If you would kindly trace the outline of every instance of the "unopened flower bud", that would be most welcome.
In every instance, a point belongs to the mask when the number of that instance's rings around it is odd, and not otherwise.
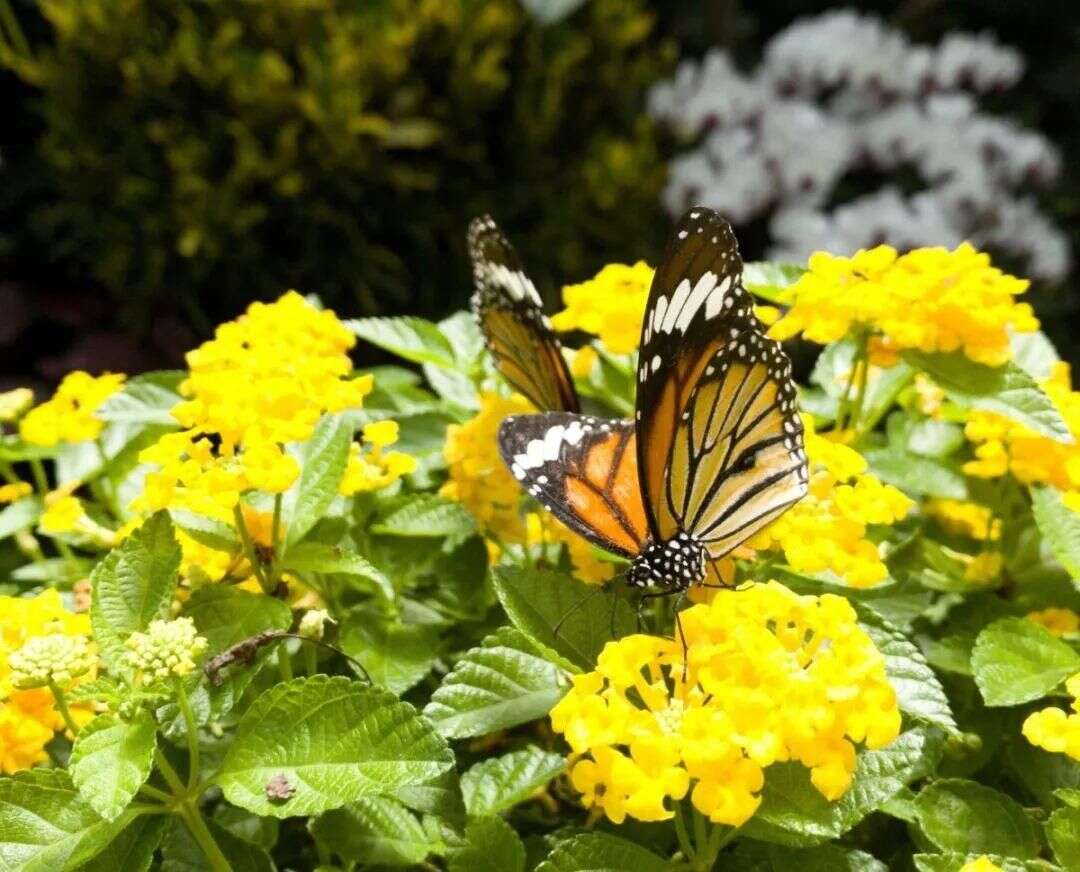
[[[314,609],[306,612],[301,619],[298,631],[300,636],[304,638],[319,641],[323,640],[326,622],[332,624],[336,623],[325,609]]]
[[[29,689],[54,684],[62,688],[94,668],[96,657],[90,650],[87,638],[83,636],[72,636],[59,634],[32,637],[20,648],[9,655],[8,662],[11,672],[11,684],[18,689]]]
[[[125,643],[126,650],[125,657],[129,665],[135,669],[143,682],[167,679],[172,676],[181,677],[191,673],[196,668],[196,658],[206,650],[207,640],[198,635],[193,621],[185,616],[171,621],[157,620],[152,622],[145,633],[139,632],[133,633]]]

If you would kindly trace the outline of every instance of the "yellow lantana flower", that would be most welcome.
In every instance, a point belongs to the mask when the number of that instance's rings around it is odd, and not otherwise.
[[[858,325],[877,334],[875,362],[886,366],[901,349],[917,349],[928,352],[963,351],[970,359],[989,365],[1000,365],[1012,358],[1009,331],[1032,332],[1039,326],[1030,306],[1014,299],[1030,285],[991,266],[989,257],[965,242],[952,251],[940,247],[916,249],[903,255],[887,245],[859,251],[849,259],[818,251],[809,258],[808,270],[788,289],[794,305],[770,330],[771,337],[783,340],[801,333],[806,339],[821,344],[837,341]]]
[[[981,855],[974,860],[966,862],[960,869],[959,872],[1002,872],[1002,869],[994,863],[985,855]]]
[[[830,570],[852,587],[863,588],[877,585],[888,577],[888,571],[876,545],[867,538],[867,526],[892,524],[902,519],[915,504],[894,486],[884,484],[866,471],[867,463],[863,457],[836,437],[817,434],[811,417],[804,415],[805,443],[811,469],[809,494],[748,542],[753,549],[782,551],[788,564],[798,572],[815,573]]]
[[[1033,745],[1054,753],[1064,753],[1076,760],[1080,760],[1080,698],[1080,672],[1066,681],[1066,690],[1073,699],[1071,705],[1072,713],[1068,713],[1055,706],[1036,711],[1027,717],[1022,726],[1022,734]]]
[[[399,424],[389,419],[364,425],[362,432],[363,445],[354,441],[350,446],[350,452],[345,474],[339,488],[340,493],[346,496],[382,488],[415,471],[418,465],[416,458],[403,452],[384,450],[389,446],[396,443],[399,437]]]
[[[570,778],[588,806],[600,809],[616,824],[629,817],[650,821],[672,818],[672,803],[689,794],[694,807],[715,822],[739,827],[759,806],[765,768],[777,761],[796,760],[809,768],[813,785],[829,800],[839,799],[852,783],[857,744],[880,749],[898,736],[901,720],[894,691],[886,679],[883,657],[857,623],[853,607],[841,596],[798,596],[775,581],[719,595],[708,605],[697,605],[680,614],[687,655],[680,640],[642,635],[631,635],[605,645],[594,672],[574,676],[572,689],[551,711],[552,726],[571,745]]]
[[[1042,610],[1034,611],[1026,615],[1027,619],[1039,624],[1058,637],[1080,631],[1080,615],[1070,609],[1054,607],[1050,607]]]
[[[997,541],[1000,537],[1001,519],[995,519],[990,508],[973,502],[947,499],[930,499],[923,504],[923,512],[932,517],[949,533],[966,536],[979,541]]]
[[[26,482],[21,481],[18,481],[0,485],[0,505],[15,502],[33,493],[33,486]]]
[[[599,337],[605,350],[613,354],[628,354],[636,350],[640,338],[642,321],[654,270],[643,261],[632,265],[608,264],[593,278],[583,283],[565,286],[563,290],[564,309],[552,317],[552,326],[559,331],[581,330]]]
[[[83,371],[75,371],[65,376],[51,399],[30,410],[19,423],[20,436],[27,442],[44,446],[52,446],[62,442],[76,443],[96,439],[104,427],[104,423],[94,417],[94,413],[108,398],[121,389],[126,377],[122,374],[108,373],[95,377]]]

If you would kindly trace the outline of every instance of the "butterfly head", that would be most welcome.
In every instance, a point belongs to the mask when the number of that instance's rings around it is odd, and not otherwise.
[[[683,590],[704,580],[706,572],[707,551],[701,543],[686,533],[681,533],[664,542],[649,543],[635,558],[626,575],[626,582],[630,587],[672,589]]]

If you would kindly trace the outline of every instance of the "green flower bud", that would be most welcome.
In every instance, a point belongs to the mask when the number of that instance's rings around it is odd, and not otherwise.
[[[326,622],[332,624],[336,623],[325,609],[314,609],[306,612],[301,619],[298,630],[299,635],[304,638],[319,641],[323,640]]]
[[[125,643],[125,659],[136,671],[141,681],[150,682],[188,675],[196,668],[196,659],[206,650],[207,640],[197,634],[193,621],[185,616],[171,621],[157,620],[152,622],[145,633],[139,632],[133,633]]]
[[[21,648],[9,654],[8,663],[11,670],[11,684],[18,689],[38,688],[53,683],[62,688],[91,670],[96,665],[96,657],[90,650],[87,638],[80,635],[72,636],[58,633],[30,638]]]

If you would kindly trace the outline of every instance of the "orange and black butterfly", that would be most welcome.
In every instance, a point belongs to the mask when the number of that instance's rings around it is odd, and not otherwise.
[[[607,421],[561,411],[507,418],[500,427],[499,447],[504,460],[523,487],[570,527],[599,546],[632,560],[626,583],[673,593],[705,581],[709,566],[780,515],[808,491],[808,469],[790,362],[777,342],[767,339],[742,283],[742,264],[732,229],[716,212],[699,206],[684,215],[655,274],[646,309],[640,347],[635,421]]]
[[[468,247],[472,261],[475,290],[471,302],[487,346],[499,371],[512,387],[524,395],[538,408],[544,410],[575,412],[579,411],[579,400],[558,340],[542,310],[540,297],[509,242],[489,216],[473,219],[468,232]]]

